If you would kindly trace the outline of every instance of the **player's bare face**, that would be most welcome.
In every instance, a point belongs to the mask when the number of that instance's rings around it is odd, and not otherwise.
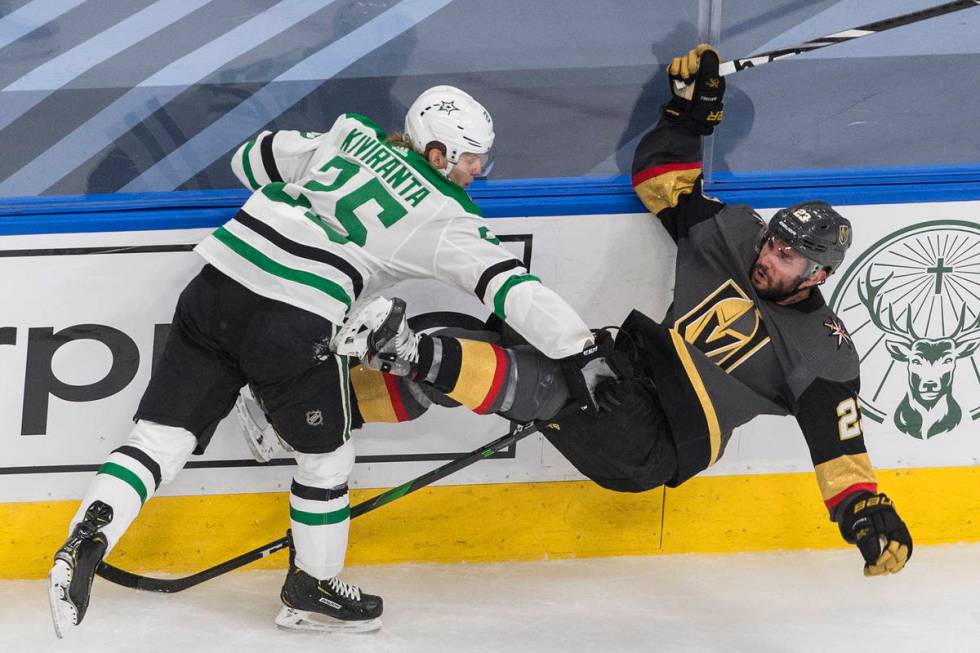
[[[460,155],[458,161],[448,176],[451,181],[464,188],[468,187],[474,179],[482,174],[481,158],[475,154],[466,152]]]
[[[790,295],[796,290],[807,267],[807,259],[793,249],[782,240],[770,235],[766,240],[751,270],[751,281],[758,295],[763,299],[778,300]]]

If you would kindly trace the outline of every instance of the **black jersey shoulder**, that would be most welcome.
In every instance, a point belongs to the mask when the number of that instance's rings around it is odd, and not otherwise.
[[[815,287],[809,297],[788,307],[794,313],[793,328],[785,336],[791,340],[793,348],[805,359],[815,376],[829,381],[850,382],[859,377],[859,357],[847,327],[843,321],[826,303],[819,289]]]

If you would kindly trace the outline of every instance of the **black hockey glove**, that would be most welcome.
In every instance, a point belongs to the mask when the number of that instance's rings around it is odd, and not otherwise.
[[[847,543],[856,544],[865,561],[864,576],[874,576],[899,572],[911,556],[913,547],[911,536],[905,524],[898,515],[891,500],[884,494],[873,495],[869,492],[861,492],[844,505],[837,521],[842,535]]]
[[[596,388],[605,381],[615,381],[629,375],[627,370],[628,364],[624,356],[615,350],[613,339],[607,330],[594,331],[595,344],[587,346],[582,353],[561,360],[561,366],[573,401],[578,402],[582,409],[593,415],[597,415],[602,410],[611,408],[600,404],[596,396]]]
[[[685,125],[698,134],[705,135],[711,134],[715,126],[720,123],[723,117],[723,98],[726,82],[719,74],[720,59],[717,52],[709,45],[700,44],[685,55],[674,58],[668,68],[668,80],[672,95],[671,100],[663,106],[662,113],[666,120]],[[686,85],[681,91],[676,88],[675,81],[679,81]]]
[[[635,384],[633,379],[627,378],[621,378],[611,379],[602,379],[595,389],[594,394],[598,406],[601,411],[610,412],[624,403],[629,395],[634,391]]]

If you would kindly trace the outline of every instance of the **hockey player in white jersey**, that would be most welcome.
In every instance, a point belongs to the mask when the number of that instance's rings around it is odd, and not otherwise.
[[[50,601],[57,635],[83,620],[96,568],[162,483],[172,481],[192,452],[203,453],[219,421],[229,413],[243,385],[254,389],[277,432],[294,451],[298,468],[290,490],[291,554],[277,625],[293,629],[373,630],[381,626],[382,600],[340,580],[350,524],[347,481],[355,459],[349,432],[362,424],[357,404],[350,394],[347,358],[329,353],[329,341],[351,310],[391,284],[410,277],[442,280],[473,294],[544,354],[594,368],[596,354],[591,332],[573,309],[526,270],[495,238],[463,188],[492,164],[493,124],[489,113],[467,93],[442,85],[424,92],[408,111],[405,134],[390,138],[371,120],[355,114],[342,114],[327,133],[268,131],[243,145],[233,157],[234,172],[255,191],[236,216],[201,242],[195,249],[208,263],[181,293],[169,338],[135,416],[136,424],[127,442],[113,451],[98,471],[69,527],[70,536],[58,553],[49,576]],[[416,352],[448,369],[464,363],[467,350]]]

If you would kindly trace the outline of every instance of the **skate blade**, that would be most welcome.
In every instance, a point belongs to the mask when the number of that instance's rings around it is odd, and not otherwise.
[[[307,632],[344,632],[348,633],[365,632],[371,632],[381,629],[381,617],[367,620],[348,621],[335,619],[319,613],[299,610],[284,606],[274,621],[279,629]]]
[[[63,638],[69,627],[77,624],[77,610],[68,598],[68,590],[71,581],[72,571],[69,565],[61,560],[56,560],[48,576],[48,589],[49,601],[55,633],[59,639]]]

